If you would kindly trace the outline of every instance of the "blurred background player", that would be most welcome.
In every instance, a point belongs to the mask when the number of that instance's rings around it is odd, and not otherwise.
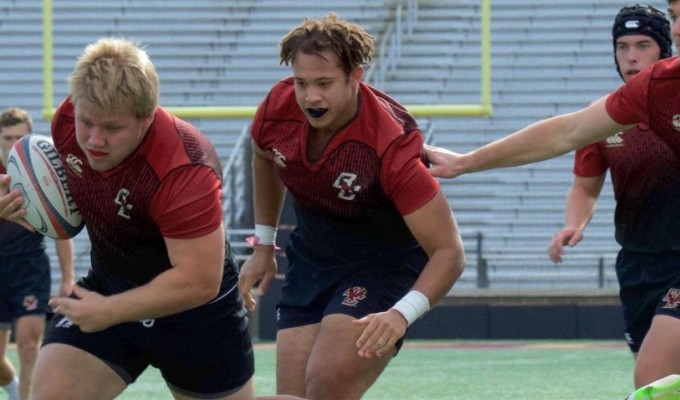
[[[629,130],[578,150],[574,162],[574,183],[568,195],[565,211],[565,227],[555,234],[549,248],[550,258],[556,263],[562,261],[563,245],[575,246],[582,240],[584,231],[592,216],[608,170],[610,170],[617,206],[615,216],[616,240],[622,246],[616,265],[624,314],[626,340],[635,356],[649,328],[657,306],[678,271],[676,263],[680,258],[680,237],[670,236],[665,224],[678,223],[672,217],[678,213],[663,216],[664,204],[668,203],[665,179],[658,171],[670,169],[680,174],[680,160],[666,144],[642,123]],[[623,7],[615,18],[612,31],[617,71],[625,82],[648,65],[672,55],[672,41],[670,37],[670,25],[663,12],[651,6],[635,4]]]
[[[292,65],[293,76],[278,82],[260,105],[252,125],[255,223],[254,253],[244,264],[240,277],[240,288],[252,310],[255,305],[250,290],[258,280],[265,291],[276,272],[275,237],[286,189],[294,196],[297,222],[286,251],[289,263],[278,311],[277,356],[277,392],[315,399],[359,399],[380,375],[399,348],[408,326],[446,295],[463,270],[464,258],[462,242],[450,205],[422,161],[423,137],[412,116],[395,100],[362,82],[364,67],[373,54],[373,39],[364,29],[332,13],[319,20],[307,19],[281,39],[280,62]]]
[[[36,232],[32,232],[17,224],[0,218],[0,385],[8,392],[10,400],[28,399],[32,373],[44,331],[51,286],[50,265],[45,249],[44,236]],[[0,141],[1,153],[0,174],[6,174],[7,159],[10,151],[15,142],[32,131],[32,119],[26,111],[18,108],[8,108],[0,113]],[[73,249],[71,240],[54,240],[61,271],[61,283],[58,295],[63,296],[70,294],[73,281]],[[7,356],[7,349],[13,323],[21,373],[17,376]]]
[[[452,178],[464,173],[522,165],[553,158],[643,124],[650,128],[646,133],[656,135],[670,147],[676,157],[680,157],[680,102],[676,100],[680,89],[680,60],[675,56],[657,62],[632,77],[619,88],[603,98],[580,110],[559,115],[536,122],[512,134],[464,154],[460,154],[442,148],[427,146],[427,153],[432,164],[431,173],[435,176]],[[666,288],[658,288],[661,294],[651,325],[639,350],[635,365],[635,387],[638,388],[669,375],[680,373],[680,343],[677,339],[680,329],[680,274],[676,272],[667,278],[659,271]],[[655,182],[663,182],[655,194],[665,201],[649,205],[656,208],[648,211],[669,219],[665,225],[655,224],[653,229],[666,229],[668,238],[680,238],[680,175],[673,166],[661,165],[656,172],[659,176]],[[677,43],[680,32],[680,0],[668,0],[668,15],[671,22],[671,35]],[[647,270],[656,274],[656,259],[655,264]],[[673,251],[678,252],[677,244],[673,244]],[[646,135],[642,130],[634,135]]]

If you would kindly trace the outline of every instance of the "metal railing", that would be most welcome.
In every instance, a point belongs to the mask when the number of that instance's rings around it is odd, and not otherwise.
[[[250,165],[251,160],[250,135],[249,131],[250,123],[243,126],[229,158],[223,167],[223,212],[224,224],[227,228],[232,227],[248,225],[252,217],[247,214],[247,207],[250,202],[250,190],[251,186]]]
[[[401,52],[404,35],[411,35],[418,18],[418,2],[415,0],[407,0],[405,1],[400,1],[395,8],[395,19],[388,26],[380,41],[378,48],[378,56],[374,61],[373,68],[369,69],[365,81],[379,88],[383,88],[388,70],[394,73],[401,58]],[[404,12],[404,3],[406,3],[406,12]]]

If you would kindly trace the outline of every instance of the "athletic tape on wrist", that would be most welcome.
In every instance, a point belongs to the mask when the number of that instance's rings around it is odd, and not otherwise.
[[[255,227],[255,235],[249,237],[245,239],[251,246],[266,245],[270,245],[275,246],[276,240],[277,228],[268,225],[256,224]]]
[[[416,290],[412,290],[396,303],[392,308],[401,314],[407,321],[409,326],[416,320],[428,311],[430,307],[429,300],[424,294]]]

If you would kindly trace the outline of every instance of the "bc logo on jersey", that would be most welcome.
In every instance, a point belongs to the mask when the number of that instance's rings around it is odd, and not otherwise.
[[[130,219],[129,211],[134,207],[128,203],[128,198],[130,193],[127,189],[123,188],[118,191],[114,203],[120,206],[119,210],[117,214],[123,218]]]
[[[344,200],[354,200],[361,187],[362,186],[354,184],[357,178],[357,175],[352,173],[342,172],[334,182],[333,187],[339,189],[338,197]]]

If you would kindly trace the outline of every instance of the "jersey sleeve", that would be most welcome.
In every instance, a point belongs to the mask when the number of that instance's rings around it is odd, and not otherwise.
[[[50,124],[51,128],[51,135],[54,144],[57,149],[61,148],[67,140],[68,136],[68,132],[75,123],[75,117],[72,103],[70,101],[70,97],[67,97],[61,102],[57,108]],[[70,123],[66,123],[67,119]]]
[[[161,233],[164,237],[177,238],[194,238],[204,236],[212,232],[222,224],[221,180],[213,170],[206,166],[199,166],[187,166],[171,173],[162,183],[154,197],[150,209],[151,216],[158,226]]]
[[[648,67],[634,76],[625,84],[608,96],[606,102],[606,111],[613,120],[622,125],[627,125],[643,123],[649,126],[648,92],[652,69]]]
[[[598,144],[594,143],[586,146],[576,151],[574,161],[574,166],[573,171],[574,175],[581,177],[594,177],[599,176],[606,172],[609,166],[606,157]]]
[[[402,216],[410,214],[423,206],[435,196],[439,189],[439,182],[431,174],[421,159],[423,144],[421,135],[414,132],[407,135],[403,135],[394,141],[387,150],[382,160],[381,180],[387,195],[391,199]]]

